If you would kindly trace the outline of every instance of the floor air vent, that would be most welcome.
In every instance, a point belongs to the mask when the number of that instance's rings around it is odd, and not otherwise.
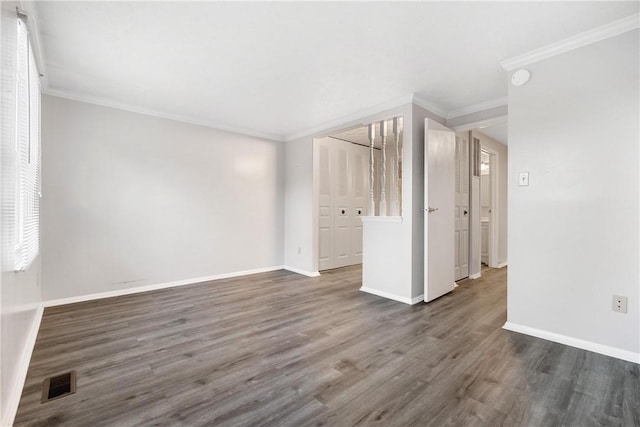
[[[63,397],[72,394],[76,392],[76,371],[72,371],[67,373],[45,379],[43,383],[42,396],[41,403],[43,403]]]

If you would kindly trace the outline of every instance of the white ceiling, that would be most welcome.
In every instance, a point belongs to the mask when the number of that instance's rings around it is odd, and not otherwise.
[[[507,95],[506,74],[499,65],[500,61],[638,12],[638,2],[400,2],[260,2],[37,2],[36,9],[49,93],[181,117],[211,125],[280,139],[357,112],[414,93],[447,112]]]

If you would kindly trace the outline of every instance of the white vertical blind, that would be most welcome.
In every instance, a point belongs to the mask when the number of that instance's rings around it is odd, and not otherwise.
[[[40,96],[39,75],[29,41],[27,28],[22,19],[18,19],[17,49],[16,98],[16,206],[15,212],[16,218],[16,243],[15,270],[26,270],[36,257],[39,251],[39,208],[40,186]]]

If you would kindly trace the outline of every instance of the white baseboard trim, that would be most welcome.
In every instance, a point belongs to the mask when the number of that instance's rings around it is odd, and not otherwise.
[[[43,303],[44,307],[50,307],[107,298],[133,294],[163,289],[217,280],[273,271],[282,270],[282,265],[249,270],[219,274],[164,283],[149,285],[117,290],[66,298],[44,301]]]
[[[477,279],[481,277],[481,273],[479,272],[480,273],[476,273],[472,275],[469,275],[469,279],[471,279],[473,280]]]
[[[411,305],[416,304],[412,301],[419,297],[417,297],[413,299],[396,295],[394,294],[370,288],[364,287],[360,287],[360,291],[368,293],[374,295],[382,297],[396,301]],[[423,300],[423,297],[420,297],[421,298],[418,302]]]
[[[576,338],[551,332],[509,322],[505,322],[503,329],[528,335],[585,350],[640,364],[640,353],[636,353],[626,350]]]
[[[313,272],[296,268],[294,267],[286,266],[286,264],[283,268],[288,271],[303,275],[310,277],[319,277],[321,274],[317,271]]]
[[[38,333],[42,319],[44,310],[44,306],[40,304],[36,312],[35,318],[28,336],[24,350],[17,369],[17,375],[13,385],[10,390],[6,401],[7,403],[3,417],[0,423],[3,426],[11,426],[13,425],[26,379],[29,366]]]
[[[424,294],[420,294],[422,295],[417,296],[413,298],[412,297],[411,304],[414,305],[424,301]]]
[[[501,262],[497,264],[496,268],[502,268],[507,266],[508,265],[507,261],[503,261],[505,262]]]

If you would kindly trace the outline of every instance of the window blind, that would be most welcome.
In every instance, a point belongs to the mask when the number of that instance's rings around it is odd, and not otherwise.
[[[15,211],[16,237],[15,270],[26,270],[39,253],[39,209],[40,187],[40,96],[39,75],[33,53],[29,41],[28,32],[26,24],[22,19],[18,19],[17,44],[16,97],[16,196]]]

